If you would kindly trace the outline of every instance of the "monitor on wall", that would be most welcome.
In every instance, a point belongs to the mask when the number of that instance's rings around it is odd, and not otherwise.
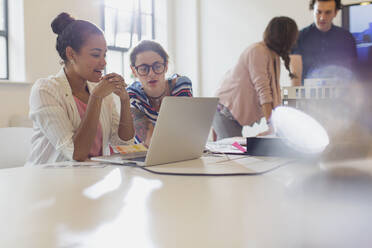
[[[354,37],[356,41],[357,46],[357,50],[358,62],[362,64],[372,64],[372,2],[362,2],[359,3],[344,5],[342,11],[342,27],[350,31]]]

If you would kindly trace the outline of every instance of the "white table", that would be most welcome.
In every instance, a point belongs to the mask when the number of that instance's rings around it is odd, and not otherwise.
[[[17,168],[0,170],[1,211],[0,216],[0,248],[47,247],[166,247],[351,247],[371,247],[372,240],[372,161],[357,161],[341,165],[335,165],[304,163],[293,163],[261,176],[218,177],[200,177],[162,176],[149,173],[137,168],[113,166],[102,168],[82,167],[70,168]]]

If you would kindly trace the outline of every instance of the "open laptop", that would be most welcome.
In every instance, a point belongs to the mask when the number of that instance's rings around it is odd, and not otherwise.
[[[164,97],[162,103],[154,130],[150,145],[146,154],[142,154],[138,158],[137,154],[116,154],[109,156],[92,157],[91,160],[106,162],[122,164],[134,163],[141,166],[149,166],[194,159],[198,158],[202,155],[209,133],[218,102],[218,98],[206,97]]]

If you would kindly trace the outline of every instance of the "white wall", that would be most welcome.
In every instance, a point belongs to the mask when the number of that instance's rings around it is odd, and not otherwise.
[[[23,84],[17,83],[11,82],[13,83],[0,83],[0,127],[4,127],[9,126],[9,119],[16,115],[25,116],[28,114],[28,100],[29,96],[30,84]]]
[[[169,37],[171,46],[169,47],[170,53],[170,60],[174,67],[174,72],[179,74],[188,76],[192,80],[194,95],[200,95],[200,90],[199,83],[201,79],[201,61],[199,55],[201,55],[200,46],[201,45],[200,38],[200,0],[171,0],[169,8],[170,12],[170,21]]]

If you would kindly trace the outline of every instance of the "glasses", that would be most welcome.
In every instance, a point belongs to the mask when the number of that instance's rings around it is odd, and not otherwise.
[[[151,67],[153,71],[156,74],[160,74],[164,72],[165,70],[165,64],[158,62],[156,62],[151,65],[145,64],[144,64],[137,66],[135,66],[136,71],[137,71],[140,76],[146,76],[149,74],[150,70]]]

